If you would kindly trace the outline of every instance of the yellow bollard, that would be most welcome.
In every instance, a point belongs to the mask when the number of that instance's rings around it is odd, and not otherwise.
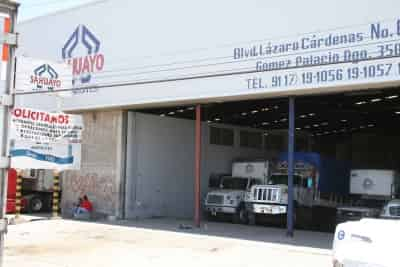
[[[16,187],[16,192],[15,207],[16,211],[15,213],[15,217],[17,220],[20,216],[22,207],[21,208],[22,200],[21,202],[22,194],[22,170],[17,170]]]
[[[57,171],[54,172],[53,183],[53,189],[52,208],[52,217],[54,218],[58,218],[59,216],[59,198],[60,194],[59,193],[61,189],[60,184],[60,173]]]

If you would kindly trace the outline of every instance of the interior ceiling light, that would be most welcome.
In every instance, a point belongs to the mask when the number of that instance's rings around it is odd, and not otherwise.
[[[330,132],[329,131],[325,131],[324,134],[329,134]]]
[[[315,116],[317,114],[313,113],[309,113],[308,115],[311,117]]]
[[[342,119],[342,120],[340,121],[344,123],[348,121],[346,119]]]
[[[323,126],[327,126],[328,124],[328,122],[324,122],[320,124]]]
[[[263,126],[271,124],[267,122],[262,122],[262,124]]]
[[[307,129],[311,128],[311,126],[307,125],[303,127]]]
[[[276,120],[275,119],[274,123],[278,123],[280,121]]]
[[[379,102],[383,99],[379,98],[375,98],[375,99],[370,100],[370,102],[375,103],[375,102]]]
[[[169,115],[174,115],[176,113],[172,111],[167,114]]]
[[[319,124],[315,124],[312,126],[316,127],[319,127]]]
[[[183,109],[179,109],[178,111],[177,109],[177,112],[182,113],[185,111]]]
[[[337,133],[337,130],[333,130],[333,133]]]
[[[397,95],[393,95],[385,97],[387,99],[394,99],[400,97]]]
[[[161,117],[165,117],[167,115],[163,114],[160,114]]]
[[[254,110],[250,112],[253,114],[258,113],[258,110]]]
[[[286,120],[288,119],[284,118],[279,121],[283,122],[288,121]]]
[[[243,116],[246,116],[247,114],[248,113],[244,112],[240,114]]]
[[[315,134],[318,136],[323,135],[320,133]]]
[[[279,109],[279,106],[276,105],[272,108],[276,109]]]
[[[308,116],[304,114],[299,116],[301,117],[299,118],[306,118]]]
[[[207,123],[212,123],[212,121],[208,120],[207,119]]]
[[[265,136],[268,136],[268,133],[266,132],[262,134]]]
[[[355,105],[363,105],[367,103],[366,101],[359,101],[361,102],[356,102]]]
[[[364,126],[360,126],[360,129],[364,129],[366,127]]]
[[[400,111],[396,111],[395,114],[400,114]]]
[[[188,107],[187,110],[194,110],[194,107]]]
[[[262,108],[262,111],[269,111],[269,108]]]
[[[221,121],[221,119],[219,118],[214,118],[215,121]]]
[[[296,128],[296,130],[301,130],[301,128]]]
[[[373,124],[368,124],[369,129],[370,128],[376,126]]]

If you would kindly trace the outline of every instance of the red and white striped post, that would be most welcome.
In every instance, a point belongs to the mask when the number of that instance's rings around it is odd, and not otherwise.
[[[2,133],[0,143],[0,225],[0,267],[3,266],[4,241],[4,237],[6,230],[6,221],[5,216],[7,192],[8,172],[10,165],[8,150],[9,113],[13,105],[14,99],[12,90],[13,84],[15,56],[15,52],[17,45],[17,40],[15,30],[19,4],[13,1],[4,0],[0,2],[0,18],[4,20],[1,42],[2,47],[1,51],[2,51],[0,67],[0,80],[4,83],[0,87],[0,129]]]

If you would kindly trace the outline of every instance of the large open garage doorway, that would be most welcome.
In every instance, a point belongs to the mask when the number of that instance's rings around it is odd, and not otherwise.
[[[372,194],[353,193],[350,187],[352,170],[397,170],[400,162],[400,143],[398,136],[400,129],[400,90],[396,88],[373,89],[354,92],[296,97],[294,117],[294,192],[294,223],[298,226],[300,220],[312,220],[314,224],[304,223],[299,225],[303,228],[317,230],[332,230],[337,220],[338,207],[353,206],[381,209],[385,203],[396,196],[396,185],[391,183],[392,192],[377,197]],[[195,214],[196,199],[195,184],[196,104],[129,111],[128,127],[126,209],[126,217],[161,217],[192,218]],[[262,185],[250,184],[260,188],[282,184],[287,184],[287,178],[278,182],[271,178],[274,172],[287,177],[289,170],[287,164],[289,145],[289,98],[273,98],[230,102],[206,103],[201,105],[201,171],[200,204],[203,216],[211,212],[205,208],[209,191],[221,189],[221,177],[232,176],[233,163],[246,162],[245,169],[249,162],[273,162],[263,180],[257,182]],[[258,219],[270,214],[269,206],[260,209],[243,205],[247,211],[245,215],[249,217],[249,210],[255,212]],[[267,202],[272,195],[271,190],[256,196],[258,201]],[[309,197],[307,205],[300,200],[301,191],[297,187],[304,187]],[[279,213],[282,225],[286,225],[287,209],[282,209]],[[247,202],[246,197],[226,195],[229,204],[233,197],[239,201]],[[314,208],[310,216],[301,209],[303,205]],[[255,198],[256,191],[245,188],[249,196]],[[357,216],[376,216],[368,212],[359,212]],[[214,214],[224,212],[224,209],[210,210]],[[289,202],[281,199],[279,205],[284,206]],[[235,222],[249,223],[253,220],[248,219]],[[265,225],[270,220],[256,220]],[[379,186],[379,177],[372,181]],[[308,165],[312,165],[312,171],[306,170]],[[235,203],[235,212],[240,205]],[[360,201],[365,197],[369,201]]]

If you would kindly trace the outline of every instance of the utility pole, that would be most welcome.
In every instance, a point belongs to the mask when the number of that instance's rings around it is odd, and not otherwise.
[[[10,166],[10,160],[8,150],[9,115],[11,109],[14,103],[14,93],[11,88],[13,84],[15,56],[15,52],[17,45],[17,37],[15,30],[17,16],[19,4],[13,1],[7,0],[0,0],[0,19],[4,19],[4,28],[0,35],[0,43],[2,46],[2,57],[0,73],[1,78],[0,91],[0,173],[0,267],[3,267],[4,253],[4,239],[7,229],[7,221],[5,217],[7,196],[7,189],[8,169]]]

